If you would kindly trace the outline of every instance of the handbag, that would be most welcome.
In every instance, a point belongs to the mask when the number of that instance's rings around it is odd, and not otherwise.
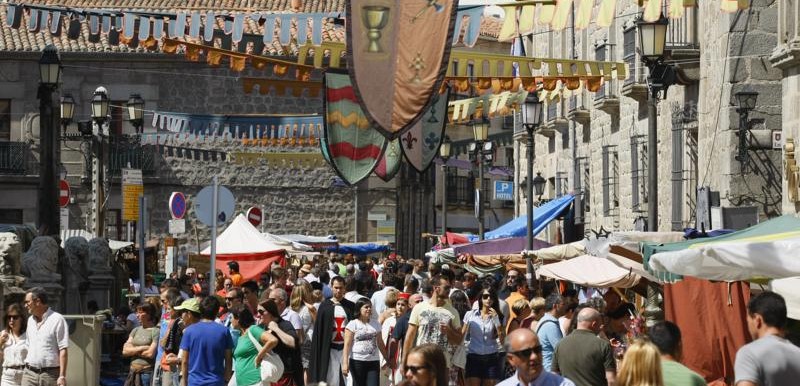
[[[260,365],[261,384],[264,386],[268,386],[272,383],[277,382],[282,376],[284,372],[284,365],[280,357],[271,352],[266,354]],[[263,347],[253,335],[249,328],[247,335],[259,353]]]
[[[466,369],[467,355],[467,347],[470,337],[469,328],[467,328],[467,332],[464,338],[460,344],[455,348],[451,361],[452,365],[462,369]]]

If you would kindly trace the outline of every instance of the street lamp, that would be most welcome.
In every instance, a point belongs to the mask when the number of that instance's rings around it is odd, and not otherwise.
[[[57,235],[60,230],[60,217],[58,213],[58,176],[56,171],[60,156],[59,135],[53,111],[53,94],[59,86],[61,75],[61,62],[57,49],[52,45],[46,45],[39,60],[40,80],[37,95],[39,100],[40,166],[41,174],[38,201],[39,206],[38,217],[38,223],[40,235]]]
[[[543,106],[536,92],[528,93],[522,109],[522,123],[527,132],[527,169],[524,184],[524,188],[526,192],[526,249],[530,251],[533,250],[534,229],[533,206],[533,184],[529,184],[528,181],[534,166],[534,157],[535,145],[534,138],[535,130],[540,126],[542,119]],[[535,287],[535,270],[532,258],[526,259],[526,278],[530,289]]]
[[[470,147],[470,154],[474,156],[478,170],[478,179],[475,184],[476,212],[479,224],[479,239],[483,241],[485,233],[483,195],[484,194],[483,187],[484,160],[491,162],[493,150],[493,144],[488,140],[489,122],[480,119],[473,124],[473,138],[475,142]]]
[[[91,102],[91,107],[92,111],[91,114],[93,119],[97,122],[99,126],[106,121],[108,116],[109,102],[107,91],[105,87],[100,86],[94,91]]]
[[[546,179],[542,177],[540,172],[537,172],[537,174],[532,183],[535,194],[539,197],[539,201],[541,201],[541,197],[544,193],[544,189],[546,184]]]
[[[743,170],[749,158],[747,150],[747,136],[749,128],[749,113],[755,108],[758,95],[758,93],[749,89],[745,89],[734,94],[737,101],[738,106],[736,110],[739,115],[739,131],[738,129],[739,143],[738,154],[735,158],[739,161],[743,168]]]
[[[648,227],[649,231],[658,231],[658,171],[657,148],[657,108],[660,92],[666,94],[668,87],[676,82],[676,71],[674,66],[665,63],[664,51],[666,46],[667,30],[669,21],[662,16],[654,22],[647,22],[640,19],[637,23],[639,38],[641,59],[649,69],[648,80],[649,93],[648,98]]]
[[[126,104],[128,115],[128,119],[134,127],[137,134],[141,134],[140,132],[142,128],[143,124],[143,111],[145,102],[139,94],[131,94]]]
[[[446,244],[447,241],[446,231],[447,229],[447,174],[448,168],[447,163],[451,155],[451,148],[452,144],[449,136],[445,136],[440,146],[439,151],[440,158],[442,159],[442,225],[442,233]]]
[[[62,136],[66,137],[66,131],[68,126],[72,121],[74,117],[74,111],[75,103],[74,99],[71,94],[67,93],[60,98],[60,117],[61,123],[63,130]]]
[[[109,105],[109,101],[108,92],[105,87],[99,86],[94,92],[91,101],[91,116],[97,128],[97,134],[93,138],[92,143],[94,156],[92,162],[92,173],[93,207],[92,214],[94,215],[92,227],[94,232],[97,237],[103,237],[105,229],[104,223],[105,219],[105,196],[108,192],[105,188],[105,164],[106,144],[103,126],[108,121]]]

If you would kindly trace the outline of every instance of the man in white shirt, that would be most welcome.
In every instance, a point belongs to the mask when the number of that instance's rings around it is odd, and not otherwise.
[[[279,311],[281,314],[281,318],[290,322],[296,331],[298,340],[298,345],[302,345],[305,333],[303,332],[302,321],[298,313],[288,307],[288,295],[284,289],[280,288],[275,288],[270,291],[269,298],[275,301]]]
[[[67,352],[69,344],[68,326],[62,315],[52,310],[47,303],[48,297],[44,289],[40,287],[33,287],[27,291],[24,303],[30,315],[28,320],[26,333],[28,337],[29,350],[25,362],[25,369],[23,374],[22,385],[27,386],[66,386]]]
[[[395,274],[392,272],[387,271],[382,274],[382,282],[384,286],[381,290],[377,291],[372,295],[371,299],[373,314],[378,315],[382,314],[386,308],[385,302],[386,296],[389,290],[394,290]]]

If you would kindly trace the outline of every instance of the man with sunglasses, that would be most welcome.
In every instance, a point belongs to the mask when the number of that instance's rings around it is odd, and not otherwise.
[[[588,385],[612,385],[616,383],[616,364],[610,343],[606,340],[597,336],[603,327],[602,316],[598,311],[592,308],[584,308],[577,314],[577,329],[560,341],[556,349],[552,364],[552,371],[568,377],[581,386]]]
[[[515,374],[501,382],[496,386],[526,386],[530,385],[541,386],[575,386],[575,383],[568,379],[548,371],[544,369],[542,358],[542,347],[537,336],[532,330],[525,328],[514,329],[507,337],[504,344],[508,361],[516,370]]]

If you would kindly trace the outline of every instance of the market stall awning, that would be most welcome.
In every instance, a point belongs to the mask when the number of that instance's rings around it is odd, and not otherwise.
[[[498,238],[489,240],[479,241],[473,243],[454,246],[453,249],[456,256],[461,254],[482,255],[518,254],[526,248],[526,237],[510,237],[508,238]],[[546,248],[552,245],[547,242],[534,238],[533,243],[534,249]]]
[[[582,255],[586,253],[585,240],[572,242],[572,243],[556,245],[536,250],[531,252],[536,260],[545,260],[556,261],[570,259]]]
[[[713,238],[704,238],[668,244],[643,244],[644,267],[663,281],[675,282],[682,279],[684,274],[715,280],[738,280],[762,277],[770,277],[775,274],[776,264],[789,264],[780,267],[781,272],[787,272],[782,277],[800,275],[800,260],[796,256],[797,249],[791,250],[791,245],[800,245],[800,240],[786,242],[791,239],[800,239],[800,218],[790,215],[784,215],[742,230]],[[659,256],[657,263],[653,263],[654,255],[678,251],[688,251],[685,253]],[[683,262],[679,266],[672,263],[673,258]],[[731,248],[725,245],[736,245]]]
[[[629,268],[624,268],[609,259],[588,255],[581,255],[581,256],[555,263],[543,265],[535,271],[538,276],[544,276],[559,280],[563,280],[588,287],[593,287],[604,288],[608,287],[629,288],[636,286],[642,277]]]
[[[341,244],[336,247],[332,247],[328,248],[328,251],[335,252],[342,254],[366,255],[374,253],[386,252],[390,249],[388,243],[372,242],[366,243],[351,243]]]
[[[257,279],[262,272],[268,272],[275,261],[285,266],[285,248],[270,242],[249,222],[243,214],[239,214],[225,230],[216,238],[216,261],[215,268],[227,271],[227,263],[232,260],[239,263],[240,272],[245,280]],[[210,256],[211,250],[210,245],[199,254]]]
[[[792,278],[787,278],[772,280],[769,285],[769,289],[783,296],[786,302],[787,312],[787,316],[792,319],[800,320],[800,277],[790,277]]]
[[[313,248],[300,242],[292,241],[282,237],[265,232],[261,234],[270,242],[276,245],[283,247],[290,253],[295,253],[312,251]]]
[[[567,194],[550,201],[534,209],[533,234],[534,236],[541,232],[548,224],[566,210],[574,199],[573,194]],[[525,237],[527,230],[527,215],[518,217],[490,232],[486,232],[485,239],[492,239],[512,237]]]

